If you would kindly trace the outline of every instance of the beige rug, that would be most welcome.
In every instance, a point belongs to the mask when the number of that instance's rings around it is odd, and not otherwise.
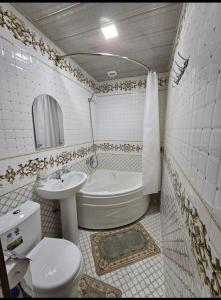
[[[79,285],[79,298],[122,298],[122,291],[117,288],[115,288],[108,284],[96,279],[84,274],[80,280]]]
[[[95,264],[96,274],[101,275],[107,273],[136,262],[143,259],[160,253],[160,249],[150,235],[145,229],[141,223],[136,223],[136,224],[119,229],[115,230],[98,232],[90,236],[92,248],[92,252]]]

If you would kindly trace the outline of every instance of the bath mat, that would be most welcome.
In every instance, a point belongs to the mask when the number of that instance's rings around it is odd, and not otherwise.
[[[96,273],[100,275],[111,272],[122,267],[136,262],[143,259],[160,253],[160,249],[150,235],[145,229],[142,224],[138,222],[139,223],[119,229],[115,230],[98,232],[90,236],[92,248],[92,252],[95,264]]]
[[[101,281],[84,274],[83,275],[79,282],[79,298],[122,298],[122,294],[121,290]]]

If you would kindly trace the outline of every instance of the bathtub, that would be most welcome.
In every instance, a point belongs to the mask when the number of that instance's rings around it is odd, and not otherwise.
[[[91,229],[106,229],[118,227],[129,224],[135,221],[145,214],[149,206],[150,200],[150,196],[144,196],[142,192],[142,174],[138,172],[129,172],[115,171],[102,169],[98,169],[88,177],[87,181],[80,191],[77,194],[77,207],[78,223],[80,227]]]

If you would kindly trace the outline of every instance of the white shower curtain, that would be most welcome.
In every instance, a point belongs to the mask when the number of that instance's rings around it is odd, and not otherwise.
[[[158,78],[156,72],[150,71],[147,77],[146,91],[146,95],[144,103],[144,108],[143,131],[143,143],[142,166],[142,172],[143,194],[145,195],[153,193],[157,193],[160,189],[161,172],[160,151],[160,143],[159,120],[159,115],[158,92]]]

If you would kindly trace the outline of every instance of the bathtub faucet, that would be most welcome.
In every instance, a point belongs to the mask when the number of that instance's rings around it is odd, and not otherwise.
[[[86,159],[86,164],[92,166],[93,166],[94,162],[94,156],[92,155]]]

